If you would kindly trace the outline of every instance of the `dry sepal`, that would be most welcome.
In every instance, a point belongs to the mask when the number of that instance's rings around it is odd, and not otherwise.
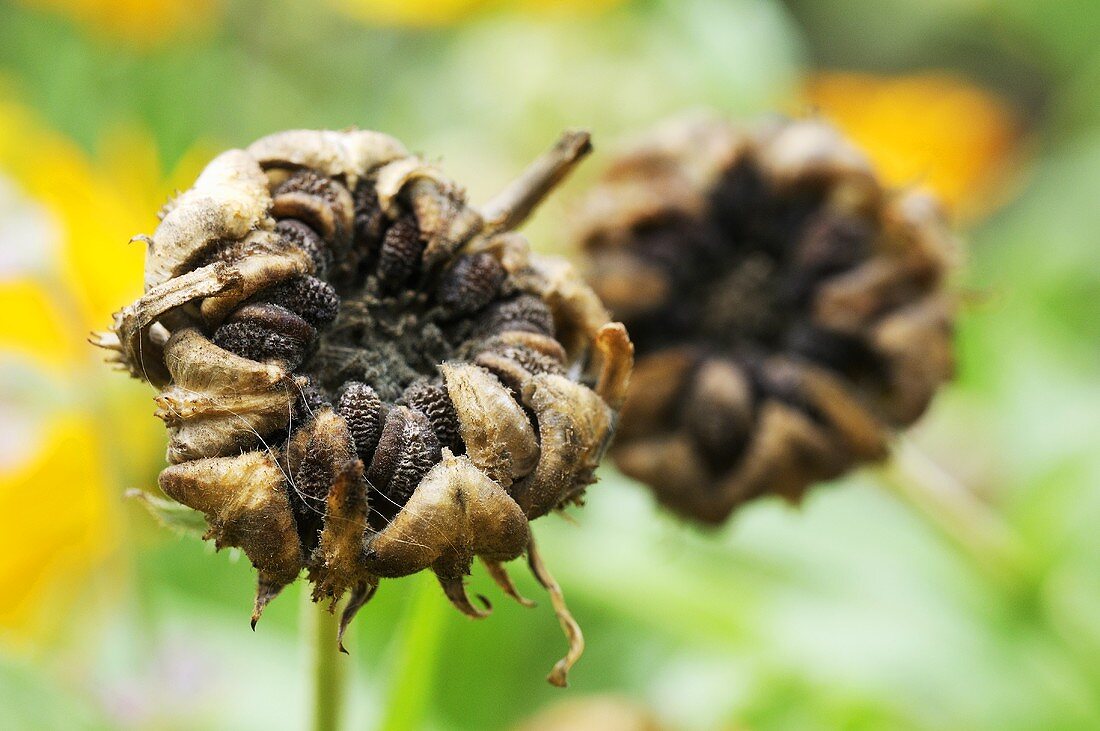
[[[557,262],[533,256],[513,229],[589,149],[587,133],[571,132],[481,211],[467,204],[462,189],[389,137],[371,131],[298,131],[281,132],[215,158],[190,189],[169,204],[148,244],[146,294],[117,314],[111,331],[93,337],[121,367],[158,388],[157,413],[169,429],[168,466],[159,485],[174,500],[204,513],[216,545],[241,547],[259,573],[253,624],[275,594],[306,569],[317,601],[349,595],[340,632],[385,579],[432,569],[452,603],[470,616],[484,616],[467,598],[463,582],[477,556],[506,593],[519,598],[502,564],[526,553],[537,578],[548,590],[570,639],[570,652],[550,676],[559,685],[584,643],[533,543],[528,522],[580,498],[612,434],[632,363],[632,345],[577,274]]]
[[[951,371],[954,300],[944,289],[955,247],[936,202],[922,192],[884,189],[862,154],[822,120],[775,120],[749,130],[713,117],[698,115],[669,122],[616,159],[581,207],[578,240],[588,256],[588,281],[613,314],[628,326],[639,357],[611,455],[622,471],[652,486],[659,500],[679,513],[706,523],[721,523],[739,504],[766,493],[798,500],[812,483],[838,476],[859,462],[883,458],[893,432],[916,421]]]

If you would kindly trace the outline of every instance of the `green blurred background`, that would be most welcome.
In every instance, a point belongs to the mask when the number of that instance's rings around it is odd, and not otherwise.
[[[534,581],[518,576],[521,591],[541,601],[534,611],[498,599],[493,617],[474,623],[453,611],[428,576],[387,582],[350,631],[348,729],[510,729],[556,701],[606,694],[629,699],[673,729],[1100,729],[1100,240],[1100,24],[1095,1],[891,0],[557,0],[333,1],[28,0],[0,3],[0,729],[295,729],[306,724],[309,668],[299,636],[299,586],[272,604],[255,634],[247,629],[254,581],[246,560],[161,528],[123,493],[154,486],[165,442],[147,387],[111,374],[83,339],[140,291],[141,250],[126,239],[155,227],[155,211],[174,188],[184,188],[213,152],[283,128],[360,126],[392,133],[466,184],[475,203],[486,199],[568,125],[591,128],[598,152],[526,229],[537,249],[568,251],[568,208],[622,138],[673,112],[705,105],[741,118],[777,111],[831,116],[869,151],[891,183],[930,185],[949,202],[961,230],[959,374],[905,441],[898,462],[816,489],[799,509],[771,500],[749,506],[718,532],[701,532],[661,513],[644,491],[607,468],[584,509],[536,523],[543,550],[588,637],[588,650],[563,693],[542,680],[565,646],[554,616]],[[497,597],[476,569],[472,588]]]

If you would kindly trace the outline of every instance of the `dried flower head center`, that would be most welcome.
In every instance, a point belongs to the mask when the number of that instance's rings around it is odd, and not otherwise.
[[[876,224],[856,211],[842,212],[827,205],[828,181],[811,178],[785,190],[769,182],[751,158],[744,159],[723,174],[710,193],[705,214],[694,218],[676,214],[664,221],[639,223],[632,231],[638,256],[671,274],[670,289],[676,293],[675,305],[641,312],[624,318],[640,351],[676,345],[693,345],[705,351],[719,349],[745,361],[758,362],[774,353],[792,351],[852,374],[872,372],[875,364],[855,343],[811,324],[813,291],[825,280],[856,266],[870,252]]]
[[[364,292],[344,298],[339,316],[331,328],[320,335],[317,352],[303,366],[327,392],[335,393],[349,381],[367,379],[385,402],[395,402],[406,388],[420,378],[438,379],[438,364],[453,357],[455,348],[439,310],[429,307],[422,294],[413,295],[417,301],[407,303],[391,297],[379,299],[377,295]]]
[[[370,175],[360,180],[353,194],[341,180],[309,171],[292,174],[272,191],[272,213],[282,240],[310,254],[315,272],[259,290],[211,333],[214,342],[232,353],[251,359],[281,363],[307,379],[298,419],[309,419],[315,409],[330,403],[348,421],[354,447],[366,467],[371,492],[375,497],[370,524],[381,530],[408,501],[420,480],[442,459],[444,447],[459,456],[467,451],[440,364],[458,357],[469,358],[494,350],[494,338],[505,332],[522,331],[553,339],[552,315],[542,300],[519,292],[498,259],[488,253],[475,251],[432,262],[425,254],[429,241],[414,215],[397,202],[383,212]],[[322,521],[328,474],[308,475],[290,495],[303,545],[315,549]],[[565,373],[560,358],[543,357],[524,345],[514,345],[504,355],[526,354],[523,364],[533,373]],[[239,256],[239,244],[229,243],[204,254],[207,260]]]

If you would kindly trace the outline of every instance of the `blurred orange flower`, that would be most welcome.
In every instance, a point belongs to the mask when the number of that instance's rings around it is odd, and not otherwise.
[[[217,0],[20,0],[25,5],[59,13],[92,28],[98,33],[123,38],[138,45],[144,46],[158,44],[183,32],[197,30],[209,24],[216,12],[218,4]]]
[[[116,542],[115,505],[126,482],[150,477],[160,459],[155,430],[146,428],[151,405],[145,389],[107,378],[100,354],[84,342],[89,331],[110,321],[111,312],[141,294],[143,247],[127,243],[132,234],[153,228],[156,212],[172,187],[161,173],[150,137],[135,130],[106,139],[102,159],[94,161],[64,137],[48,129],[26,108],[0,98],[0,311],[0,439],[8,448],[0,451],[0,635],[5,644],[26,644],[46,635],[62,613],[64,598],[76,596],[82,578],[103,564]]]
[[[866,150],[882,176],[893,185],[925,185],[934,190],[954,212],[965,218],[985,214],[1004,197],[1012,169],[1017,161],[1022,133],[1017,119],[1007,105],[996,96],[956,76],[934,72],[894,77],[886,77],[855,73],[828,72],[810,79],[805,88],[805,101],[840,128]]]

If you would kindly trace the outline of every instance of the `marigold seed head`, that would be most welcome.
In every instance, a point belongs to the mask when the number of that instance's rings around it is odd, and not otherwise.
[[[953,299],[944,289],[954,245],[937,204],[921,192],[886,190],[860,153],[823,120],[777,121],[749,130],[709,116],[676,120],[650,134],[615,161],[584,203],[578,239],[587,256],[589,282],[611,311],[627,325],[640,356],[611,454],[622,471],[650,485],[664,505],[706,523],[718,523],[743,502],[768,493],[798,500],[811,484],[840,475],[861,461],[883,458],[892,431],[909,425],[923,413],[937,388],[952,374]]]
[[[158,388],[158,414],[169,428],[169,467],[161,475],[160,486],[174,500],[204,513],[217,546],[240,546],[260,574],[253,624],[269,601],[306,568],[317,601],[349,594],[340,634],[383,579],[431,569],[456,607],[472,616],[484,616],[468,600],[462,583],[477,555],[506,593],[519,598],[502,564],[527,552],[537,578],[550,592],[572,649],[550,677],[559,685],[584,644],[554,582],[534,548],[528,522],[570,502],[589,484],[612,431],[632,361],[631,343],[572,271],[530,254],[525,240],[509,232],[587,151],[587,133],[571,133],[486,208],[491,217],[467,204],[459,187],[387,136],[363,131],[299,131],[276,134],[216,158],[190,189],[175,200],[149,242],[146,295],[117,313],[112,333],[95,339],[133,374]],[[553,338],[559,324],[571,335],[568,345]]]

